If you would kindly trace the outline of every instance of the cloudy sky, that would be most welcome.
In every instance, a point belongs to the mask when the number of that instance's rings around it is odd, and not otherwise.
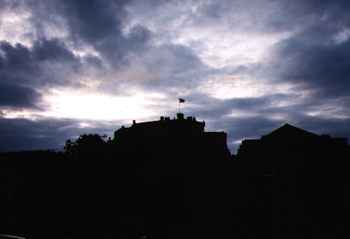
[[[62,148],[66,139],[76,137],[83,133],[111,134],[122,125],[128,125],[134,118],[138,121],[158,119],[160,115],[173,116],[177,110],[177,101],[179,97],[187,99],[182,109],[185,113],[206,121],[208,130],[228,131],[231,150],[235,150],[240,140],[261,135],[287,122],[317,133],[329,133],[336,136],[350,137],[350,1],[346,0],[219,0],[187,1],[153,0],[146,1],[128,0],[0,0],[0,151],[47,148],[58,149]]]

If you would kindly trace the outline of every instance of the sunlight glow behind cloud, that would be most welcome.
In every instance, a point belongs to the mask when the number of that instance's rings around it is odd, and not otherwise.
[[[139,92],[130,96],[114,96],[98,93],[93,93],[64,90],[65,91],[57,90],[44,97],[44,101],[49,105],[49,110],[45,114],[46,116],[62,118],[80,119],[99,120],[122,120],[147,118],[158,114],[148,107],[154,100],[160,100],[164,97],[160,94],[148,94]]]

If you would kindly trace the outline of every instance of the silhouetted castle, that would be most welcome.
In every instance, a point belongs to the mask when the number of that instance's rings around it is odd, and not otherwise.
[[[154,138],[159,137],[180,136],[184,137],[186,136],[191,137],[195,137],[202,136],[207,133],[204,132],[205,122],[201,122],[197,121],[195,117],[188,117],[185,119],[183,113],[178,113],[177,118],[171,119],[168,117],[160,117],[160,120],[156,121],[145,122],[137,123],[134,119],[132,126],[128,128],[122,127],[115,132],[115,138],[134,137],[145,137]],[[224,132],[214,133],[222,138],[222,140],[226,140],[226,135]]]
[[[115,142],[122,148],[132,148],[132,150],[140,150],[147,154],[148,153],[152,152],[152,157],[159,156],[165,156],[169,157],[169,151],[172,155],[185,158],[196,153],[198,157],[202,154],[208,156],[212,155],[216,158],[230,158],[230,152],[227,147],[227,134],[224,132],[205,132],[205,122],[197,121],[195,117],[189,117],[185,118],[183,113],[177,113],[177,117],[172,119],[169,117],[160,117],[160,120],[147,122],[136,123],[136,121],[129,127],[122,127],[114,133]]]

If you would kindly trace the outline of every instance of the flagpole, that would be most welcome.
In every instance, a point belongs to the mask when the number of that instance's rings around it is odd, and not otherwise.
[[[182,98],[178,98],[178,113],[182,113],[180,111],[181,107],[181,103],[184,103],[186,101]]]

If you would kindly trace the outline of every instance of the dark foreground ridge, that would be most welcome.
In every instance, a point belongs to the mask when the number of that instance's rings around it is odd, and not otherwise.
[[[115,132],[112,140],[96,135],[84,135],[75,141],[67,141],[64,154],[47,151],[25,152],[2,154],[0,160],[0,235],[14,235],[27,238],[144,238],[219,238],[335,238],[349,230],[350,188],[350,177],[348,171],[350,149],[346,139],[314,134],[287,124],[258,139],[244,140],[235,157],[231,156],[226,144],[226,132],[205,132],[205,123],[179,113],[176,119],[161,117],[159,121],[134,123],[129,127],[123,127]]]

